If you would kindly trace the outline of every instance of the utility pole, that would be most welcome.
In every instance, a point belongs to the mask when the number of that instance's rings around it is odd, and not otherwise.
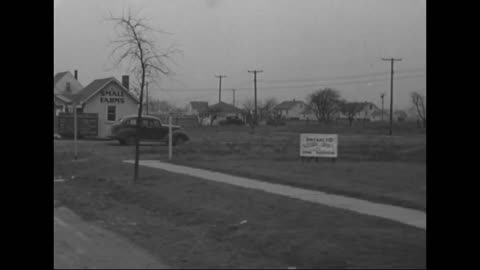
[[[380,104],[382,104],[381,115],[381,120],[383,123],[384,108],[384,99],[385,93],[383,93],[379,96],[381,96],[382,103]]]
[[[231,89],[233,93],[233,106],[235,106],[235,93],[236,89]]]
[[[226,77],[228,76],[222,75],[215,75],[215,77],[219,78],[219,104],[221,101],[221,88],[222,78]]]
[[[250,71],[249,69],[248,73],[253,73],[254,75],[254,101],[255,105],[254,114],[254,125],[258,124],[257,123],[257,81],[256,77],[257,73],[260,73],[264,71],[260,70],[254,70]]]
[[[148,87],[148,82],[146,82],[146,113],[148,116],[149,112],[149,102]]]
[[[389,134],[391,137],[392,133],[393,117],[393,86],[394,62],[396,61],[400,61],[403,59],[387,58],[382,58],[383,61],[390,61],[391,63],[391,85],[390,104],[390,129]]]

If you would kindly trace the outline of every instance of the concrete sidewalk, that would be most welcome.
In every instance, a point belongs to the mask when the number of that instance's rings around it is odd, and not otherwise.
[[[299,188],[290,186],[270,183],[211,171],[167,163],[154,160],[143,160],[138,164],[149,167],[156,168],[175,173],[183,174],[202,179],[235,185],[246,188],[261,190],[266,192],[285,196],[293,198],[334,207],[391,220],[426,230],[426,213],[422,211],[394,206],[385,204],[376,203],[364,200],[339,195],[329,194],[324,192]],[[133,164],[133,160],[126,160],[124,162]]]
[[[113,233],[93,225],[87,223],[68,209],[63,207],[54,208],[54,269],[169,269],[150,254],[117,235]]]

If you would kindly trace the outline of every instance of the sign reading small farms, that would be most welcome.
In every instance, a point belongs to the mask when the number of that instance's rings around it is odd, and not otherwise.
[[[101,91],[100,102],[102,103],[117,104],[121,104],[125,103],[125,93],[121,89],[117,89],[112,87]]]
[[[338,142],[338,138],[337,134],[300,134],[300,157],[320,157],[337,158],[338,154],[337,150]]]

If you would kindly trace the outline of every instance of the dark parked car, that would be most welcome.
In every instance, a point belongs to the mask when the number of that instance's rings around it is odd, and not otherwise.
[[[220,121],[219,124],[220,125],[224,126],[227,125],[245,125],[245,122],[239,118],[237,117],[228,117],[225,119]]]
[[[286,125],[286,124],[285,120],[284,120],[280,118],[270,118],[272,119],[268,119],[266,123],[268,125],[277,126],[281,126]]]
[[[149,116],[142,116],[142,123],[140,133],[140,141],[163,141],[168,142],[169,125],[163,124],[161,122],[157,117]],[[137,116],[128,116],[120,120],[112,126],[110,139],[118,140],[120,144],[126,144],[130,145],[135,144],[136,125],[137,121]],[[180,126],[172,125],[172,145],[179,145],[189,140],[188,136]]]

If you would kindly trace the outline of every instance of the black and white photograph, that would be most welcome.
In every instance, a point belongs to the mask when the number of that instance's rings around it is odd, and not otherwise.
[[[427,269],[426,204],[426,119],[426,0],[53,0],[53,89],[54,243],[54,269],[418,269]]]

